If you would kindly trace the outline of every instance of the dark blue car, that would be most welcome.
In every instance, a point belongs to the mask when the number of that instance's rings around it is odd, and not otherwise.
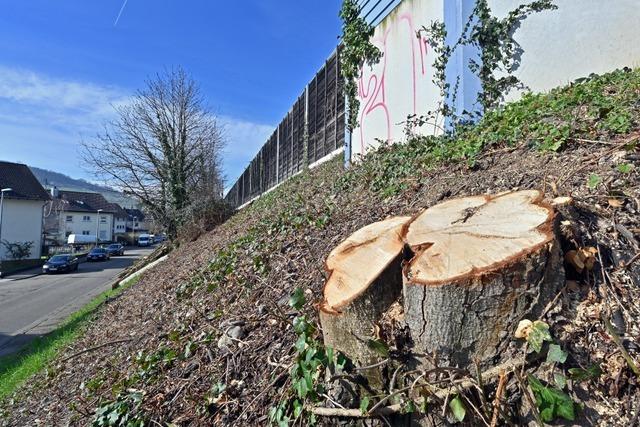
[[[61,254],[52,256],[43,266],[43,274],[61,272],[77,271],[79,263],[78,258],[73,255],[67,254]]]
[[[110,259],[110,255],[108,251],[106,249],[97,247],[92,249],[91,249],[87,256],[87,261],[103,261],[108,260]]]

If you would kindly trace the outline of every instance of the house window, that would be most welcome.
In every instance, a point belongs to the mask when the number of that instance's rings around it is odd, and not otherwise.
[[[66,218],[66,222],[72,222],[73,220],[73,216],[71,215],[67,215]]]
[[[88,215],[84,215],[83,217],[83,221],[85,221],[86,222],[91,221],[91,217]]]
[[[106,223],[107,221],[106,216],[101,216],[101,223]]]
[[[82,233],[82,235],[89,235],[91,234],[90,231],[86,230],[83,230]]]

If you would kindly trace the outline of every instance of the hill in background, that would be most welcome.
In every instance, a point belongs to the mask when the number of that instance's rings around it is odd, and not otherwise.
[[[65,190],[87,192],[94,192],[102,194],[109,202],[117,203],[125,208],[138,207],[138,202],[133,198],[129,197],[118,191],[110,187],[92,183],[83,179],[79,179],[73,178],[61,173],[45,169],[29,166],[31,170],[38,180],[45,188],[50,188],[55,185],[58,189]]]

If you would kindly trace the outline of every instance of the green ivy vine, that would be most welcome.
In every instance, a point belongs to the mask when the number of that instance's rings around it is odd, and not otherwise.
[[[527,17],[537,12],[558,9],[553,0],[538,0],[523,4],[510,11],[505,17],[500,19],[493,15],[487,0],[477,0],[476,5],[464,27],[460,36],[455,44],[447,46],[446,41],[448,34],[444,24],[437,21],[421,29],[418,35],[423,35],[437,56],[434,62],[434,83],[439,88],[442,101],[438,111],[431,113],[433,119],[440,115],[452,119],[454,125],[474,118],[472,113],[466,111],[458,112],[450,105],[455,104],[459,77],[453,91],[446,79],[446,69],[456,49],[463,46],[473,46],[479,49],[480,57],[478,61],[472,60],[468,63],[470,71],[477,75],[481,83],[481,91],[478,95],[478,102],[484,111],[489,111],[498,107],[506,95],[511,89],[521,86],[521,81],[513,74],[519,65],[520,48],[514,37],[515,32]],[[420,118],[422,124],[426,122],[425,118]]]
[[[341,74],[344,80],[344,91],[346,95],[346,101],[349,113],[346,125],[350,132],[357,127],[357,120],[360,102],[357,97],[357,80],[360,76],[362,67],[366,64],[371,66],[379,62],[382,52],[369,41],[374,32],[374,28],[365,21],[360,15],[360,9],[357,4],[356,0],[344,0],[339,15],[342,21],[342,45],[340,49],[340,60]]]

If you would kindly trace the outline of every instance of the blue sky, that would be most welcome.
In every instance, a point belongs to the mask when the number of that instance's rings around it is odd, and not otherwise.
[[[216,1],[123,0],[27,0],[0,0],[0,160],[21,162],[78,177],[94,180],[78,160],[80,140],[93,138],[102,128],[102,123],[114,116],[112,106],[126,102],[135,90],[142,87],[146,78],[173,66],[181,65],[199,82],[208,105],[225,126],[228,142],[224,158],[225,172],[230,184],[239,175],[337,44],[340,27],[338,15],[340,0]],[[114,26],[124,3],[124,10]]]

